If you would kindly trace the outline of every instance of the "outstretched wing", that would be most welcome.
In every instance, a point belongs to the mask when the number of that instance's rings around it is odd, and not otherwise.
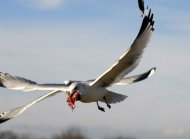
[[[17,107],[8,111],[4,112],[1,114],[0,115],[0,124],[9,120],[15,117],[16,117],[22,113],[27,109],[37,103],[47,98],[55,95],[61,92],[62,91],[52,91],[47,94],[42,96],[27,104],[23,106]]]
[[[28,91],[39,90],[57,90],[66,91],[68,90],[68,86],[65,84],[39,84],[33,81],[20,77],[11,75],[12,74],[4,73],[0,72],[0,86],[6,88],[16,90]]]
[[[148,78],[154,74],[156,70],[155,66],[154,68],[153,68],[146,72],[141,74],[129,77],[123,78],[119,81],[117,82],[115,82],[111,85],[126,85],[138,82]],[[84,83],[88,84],[88,85],[93,83],[95,80],[96,79],[94,79],[90,80],[84,81]]]
[[[138,82],[143,80],[151,76],[155,73],[156,69],[157,68],[153,68],[148,71],[142,74],[137,75],[129,77],[124,78],[120,80],[121,81],[113,84],[114,85],[126,85]]]
[[[136,68],[142,56],[144,49],[147,45],[149,41],[151,36],[154,29],[153,26],[154,22],[153,19],[153,15],[150,10],[148,15],[144,16],[142,24],[139,32],[136,38],[128,51],[129,52],[124,53],[115,64],[104,73],[95,80],[91,85],[91,86],[96,87],[107,87],[111,85],[112,83],[120,81],[124,76],[130,72],[135,68]]]

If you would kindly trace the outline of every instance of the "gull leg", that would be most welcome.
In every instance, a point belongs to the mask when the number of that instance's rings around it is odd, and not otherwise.
[[[96,102],[99,110],[103,111],[104,113],[105,111],[105,109],[104,108],[99,106],[98,102]]]
[[[110,103],[109,105],[108,103],[105,96],[102,98],[104,99],[106,103],[108,108],[110,109],[111,107]]]

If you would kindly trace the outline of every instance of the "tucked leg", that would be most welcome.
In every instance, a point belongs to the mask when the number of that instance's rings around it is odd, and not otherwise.
[[[110,103],[109,105],[108,103],[105,96],[102,98],[104,99],[106,103],[108,108],[110,109],[111,107]]]
[[[99,110],[103,111],[104,113],[105,111],[105,109],[104,108],[99,106],[98,102],[96,102]]]

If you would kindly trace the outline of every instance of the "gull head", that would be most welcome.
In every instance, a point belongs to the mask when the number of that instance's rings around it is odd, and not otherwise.
[[[65,80],[64,83],[66,86],[70,86],[73,82],[74,81],[69,80]]]

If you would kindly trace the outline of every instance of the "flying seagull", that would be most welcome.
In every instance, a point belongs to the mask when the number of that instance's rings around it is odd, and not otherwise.
[[[129,73],[138,66],[140,60],[142,56],[143,52],[147,45],[151,37],[153,30],[154,32],[154,26],[153,15],[150,10],[148,14],[144,16],[140,30],[136,38],[130,47],[129,50],[122,55],[115,64],[112,65],[107,71],[100,75],[97,79],[85,81],[72,81],[70,80],[66,81],[62,84],[39,84],[33,81],[20,77],[5,73],[0,72],[0,86],[6,88],[16,90],[28,91],[41,90],[46,90],[50,91],[50,92],[34,100],[27,104],[10,110],[5,112],[0,115],[0,124],[19,115],[27,109],[33,105],[45,99],[55,95],[59,93],[65,92],[68,96],[67,101],[72,110],[75,108],[75,102],[80,101],[86,103],[96,102],[99,110],[105,112],[105,109],[98,104],[98,102],[102,102],[106,103],[107,107],[111,108],[110,104],[120,102],[127,98],[127,96],[122,94],[116,93],[106,88],[112,85],[126,85],[140,81],[141,81],[151,76],[155,72],[156,68],[153,68],[146,72],[141,74],[129,77],[124,76]]]

